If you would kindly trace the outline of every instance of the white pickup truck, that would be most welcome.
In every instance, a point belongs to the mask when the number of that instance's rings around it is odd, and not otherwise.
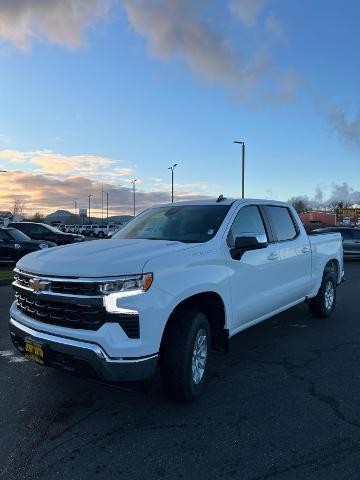
[[[294,209],[286,203],[263,200],[228,200],[221,197],[216,201],[184,202],[149,208],[114,235],[112,239],[54,248],[25,256],[17,264],[14,285],[16,298],[11,308],[10,330],[13,343],[19,351],[40,364],[107,381],[141,381],[152,377],[159,365],[164,387],[170,397],[182,401],[192,401],[202,391],[206,377],[210,348],[227,350],[229,339],[243,330],[304,301],[308,302],[311,312],[318,317],[329,317],[335,308],[336,288],[343,280],[343,252],[341,234],[307,235]]]

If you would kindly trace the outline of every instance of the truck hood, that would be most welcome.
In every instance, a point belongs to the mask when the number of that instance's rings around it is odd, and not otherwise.
[[[143,267],[147,261],[157,256],[182,250],[189,248],[192,245],[178,242],[143,240],[110,239],[112,240],[105,240],[88,241],[80,244],[73,244],[35,252],[25,256],[17,263],[17,267],[23,271],[40,275],[67,277],[102,277],[137,274],[143,272]]]

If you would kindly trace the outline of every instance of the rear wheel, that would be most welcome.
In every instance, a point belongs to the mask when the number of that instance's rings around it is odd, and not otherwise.
[[[190,309],[185,309],[178,312],[173,319],[172,326],[162,352],[161,374],[163,386],[168,396],[173,400],[183,402],[191,402],[200,395],[204,387],[207,375],[208,359],[208,355],[210,347],[210,329],[208,320],[205,314],[199,311]]]
[[[311,313],[318,318],[326,318],[330,317],[333,312],[335,308],[336,302],[336,283],[335,276],[333,272],[325,272],[320,289],[316,297],[315,297],[309,301],[309,308]]]

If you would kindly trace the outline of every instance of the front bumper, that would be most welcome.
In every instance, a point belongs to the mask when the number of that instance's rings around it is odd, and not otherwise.
[[[14,345],[20,353],[24,355],[24,340],[27,339],[43,346],[45,353],[45,365],[63,370],[89,378],[97,378],[101,380],[110,382],[131,381],[139,381],[147,379],[154,375],[157,366],[158,358],[158,354],[135,358],[110,358],[100,346],[94,343],[84,342],[45,333],[26,326],[11,318],[10,321],[10,334]]]

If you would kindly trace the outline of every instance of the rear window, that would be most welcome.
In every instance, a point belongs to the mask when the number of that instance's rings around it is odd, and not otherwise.
[[[294,239],[298,235],[295,227],[294,222],[288,208],[284,207],[272,206],[266,206],[266,211],[270,219],[272,227],[274,231],[277,241],[285,241]]]

